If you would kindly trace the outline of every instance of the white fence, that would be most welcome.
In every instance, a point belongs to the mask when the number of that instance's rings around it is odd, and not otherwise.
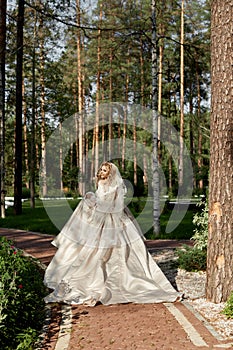
[[[10,207],[14,205],[14,197],[10,197],[6,196],[5,199],[5,208],[8,209],[6,208]],[[27,199],[22,199],[22,202],[29,200]]]

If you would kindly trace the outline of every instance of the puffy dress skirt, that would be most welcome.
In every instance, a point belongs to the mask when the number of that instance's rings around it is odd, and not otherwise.
[[[127,208],[120,212],[110,212],[104,213],[95,209],[90,209],[83,200],[82,200],[67,223],[57,237],[51,243],[57,247],[57,251],[46,270],[43,283],[54,292],[45,297],[45,303],[62,302],[69,304],[82,304],[93,306],[99,302],[105,305],[121,303],[150,303],[173,302],[179,299],[181,294],[175,290],[153,259],[147,250],[143,236]]]

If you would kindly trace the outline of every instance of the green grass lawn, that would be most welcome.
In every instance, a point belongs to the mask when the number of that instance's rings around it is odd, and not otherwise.
[[[6,218],[0,218],[0,227],[5,228],[13,228],[25,230],[30,231],[56,235],[60,231],[53,223],[50,219],[41,200],[36,200],[36,205],[35,209],[30,208],[30,202],[26,200],[23,204],[23,209],[21,215],[14,215],[13,207],[9,207],[6,211]],[[52,206],[56,212],[56,216],[61,218],[62,223],[65,224],[66,219],[63,214],[64,206],[64,201],[50,201],[50,203],[45,203]],[[73,210],[79,201],[72,200],[68,202],[70,206]]]
[[[149,208],[144,212],[142,217],[138,220],[141,227],[147,239],[190,239],[193,235],[194,226],[193,221],[193,217],[197,209],[195,206],[190,207],[189,209],[182,212],[182,208],[180,209],[182,218],[183,219],[179,220],[178,216],[171,220],[172,209],[169,209],[165,206],[160,216],[160,233],[156,238],[154,235],[152,226],[153,224],[153,207]],[[142,199],[140,200],[134,200],[129,204],[129,208],[132,212],[134,216],[138,218],[138,217],[139,213],[145,209],[143,207],[145,203]],[[166,232],[168,221],[175,228],[169,233]],[[144,230],[144,228],[148,227],[148,221],[150,224],[149,230]]]
[[[60,229],[68,219],[70,215],[77,205],[79,200],[69,200],[67,205],[67,201],[59,200],[52,200],[45,203],[47,210],[46,210],[42,201],[38,199],[36,202],[36,208],[34,209],[30,208],[30,202],[28,201],[24,202],[22,215],[14,215],[13,208],[8,208],[6,212],[6,218],[0,218],[0,227],[5,228],[13,228],[55,235],[59,233]],[[165,209],[162,213],[160,218],[161,232],[157,238],[170,239],[189,239],[193,234],[194,226],[192,222],[194,213],[194,209],[189,209],[185,214],[182,220],[176,228],[170,233],[166,233],[166,227],[171,214],[171,209]],[[144,200],[139,200],[135,199],[129,204],[129,208],[136,218],[144,208]],[[139,224],[146,227],[148,226],[148,222],[152,223],[152,210],[147,208],[140,217]],[[155,238],[153,235],[153,231],[149,224],[149,229],[145,234],[146,238],[151,239]],[[58,227],[51,221],[50,217],[52,217],[54,222],[58,223]]]
[[[168,238],[171,239],[190,239],[193,235],[194,226],[192,221],[193,219],[194,211],[190,208],[185,214],[181,222],[175,228],[171,233],[166,233],[165,229],[166,229],[167,224],[171,214],[171,211],[165,212],[165,213],[161,215],[160,220],[161,234],[160,232],[159,238],[164,239]],[[178,223],[174,223],[175,225]]]

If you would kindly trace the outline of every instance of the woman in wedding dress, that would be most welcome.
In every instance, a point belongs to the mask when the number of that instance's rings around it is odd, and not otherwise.
[[[144,237],[129,210],[124,204],[124,196],[126,191],[123,180],[117,167],[112,163],[104,161],[97,172],[97,189],[95,193],[89,191],[83,198],[62,230],[52,243],[58,248],[45,273],[44,282],[47,287],[54,291],[45,298],[45,303],[56,302],[63,302],[69,304],[84,304],[92,307],[99,302],[105,305],[120,303],[148,303],[173,302],[179,299],[181,295],[172,286],[148,252],[144,242]]]

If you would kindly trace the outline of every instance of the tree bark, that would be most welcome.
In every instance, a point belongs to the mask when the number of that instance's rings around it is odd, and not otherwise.
[[[14,187],[14,211],[16,215],[20,215],[22,212],[22,82],[23,60],[23,38],[24,16],[24,0],[18,0],[18,6],[17,29],[17,52],[16,75],[16,113],[15,136],[15,164]]]
[[[181,5],[181,24],[180,45],[180,144],[179,165],[179,186],[181,187],[183,186],[184,168],[184,163],[183,165],[184,159],[184,107],[184,0],[182,0]]]
[[[232,272],[233,260],[233,224],[232,207],[233,185],[233,141],[232,88],[233,84],[232,61],[232,47],[233,43],[232,32],[233,6],[232,0],[212,0],[211,17],[212,26],[211,31],[211,65],[212,83],[211,120],[210,149],[210,172],[209,195],[209,229],[207,263],[207,273],[206,296],[208,300],[217,303],[226,301],[233,289],[233,276]]]
[[[0,180],[1,202],[1,217],[5,219],[5,150],[5,93],[5,64],[6,42],[6,0],[2,0],[0,4]]]
[[[84,158],[85,153],[84,149],[85,147],[84,132],[84,123],[82,109],[83,111],[83,83],[82,76],[83,78],[82,69],[82,61],[81,57],[82,53],[82,44],[81,31],[82,30],[78,29],[77,36],[77,67],[78,75],[77,73],[78,87],[78,132],[79,148],[78,153],[79,151],[79,193],[84,196],[85,190],[85,156]],[[80,0],[76,0],[76,10],[77,24],[80,28],[81,24],[81,15]]]
[[[162,93],[163,85],[162,87],[163,77],[163,69],[164,49],[164,40],[163,38],[165,34],[165,29],[163,17],[163,12],[165,9],[165,1],[163,0],[159,2],[159,14],[160,22],[158,27],[160,40],[159,43],[159,60],[158,58],[159,63],[158,82],[158,158],[159,164],[161,161],[161,125],[162,105]]]
[[[113,115],[112,106],[112,99],[113,93],[112,95],[113,89],[113,70],[112,66],[113,56],[113,52],[112,48],[110,48],[109,61],[110,68],[109,75],[109,99],[110,103],[109,120],[108,128],[109,130],[109,137],[108,141],[109,147],[108,145],[109,151],[109,159],[113,158],[112,157],[113,147],[113,132],[112,113]],[[119,146],[119,142],[118,140],[118,144]],[[104,127],[105,126],[101,127],[104,128]],[[103,152],[102,154],[104,155]],[[112,39],[113,41],[113,38]]]
[[[136,124],[135,115],[133,118],[133,165],[134,181],[134,186],[136,187],[138,182],[137,175],[137,135]]]
[[[24,156],[25,172],[25,184],[28,189],[29,187],[29,171],[28,152],[28,146],[27,127],[27,108],[25,96],[25,92],[24,77],[23,79],[22,87],[22,91],[23,115],[23,140],[24,148],[23,152]]]
[[[203,142],[202,132],[200,126],[198,126],[198,171],[199,175],[198,188],[202,190],[203,190],[202,167],[203,167],[202,147],[202,140]],[[198,121],[202,122],[201,121],[201,100],[200,81],[199,71],[198,62],[198,57],[196,57],[196,74],[197,94],[197,113]]]
[[[152,0],[152,104],[153,126],[153,166],[152,164],[153,170],[153,230],[155,235],[158,235],[160,232],[160,198],[159,177],[158,154],[158,88],[157,65],[157,34],[156,29],[157,31],[156,24],[156,0]]]
[[[45,110],[45,92],[44,71],[45,58],[44,55],[44,39],[43,26],[44,28],[43,20],[42,16],[40,16],[39,27],[39,34],[40,56],[40,87],[41,93],[40,91],[41,117],[41,167],[42,189],[42,195],[44,198],[47,194],[47,174],[46,153],[46,131]]]
[[[36,156],[35,135],[36,113],[36,81],[35,83],[36,77],[35,71],[36,69],[36,57],[35,53],[36,33],[36,24],[34,25],[33,42],[33,46],[32,67],[32,107],[31,128],[31,140],[30,147],[31,145],[30,154],[30,204],[31,208],[35,208],[35,171],[37,155]],[[34,11],[35,15],[35,24],[36,22],[36,11]]]
[[[94,177],[96,173],[99,166],[99,135],[100,113],[99,108],[101,96],[101,73],[100,69],[101,53],[101,37],[102,33],[100,28],[98,31],[98,37],[97,58],[97,71],[96,92],[96,106],[95,127],[93,133],[93,152],[92,157],[93,161],[92,168],[92,178]],[[101,26],[102,18],[102,4],[100,4],[99,21]]]
[[[59,164],[60,180],[60,189],[61,193],[62,193],[64,185],[63,187],[63,146],[62,129],[62,122],[60,117],[59,124],[59,136],[60,140],[59,145]]]

